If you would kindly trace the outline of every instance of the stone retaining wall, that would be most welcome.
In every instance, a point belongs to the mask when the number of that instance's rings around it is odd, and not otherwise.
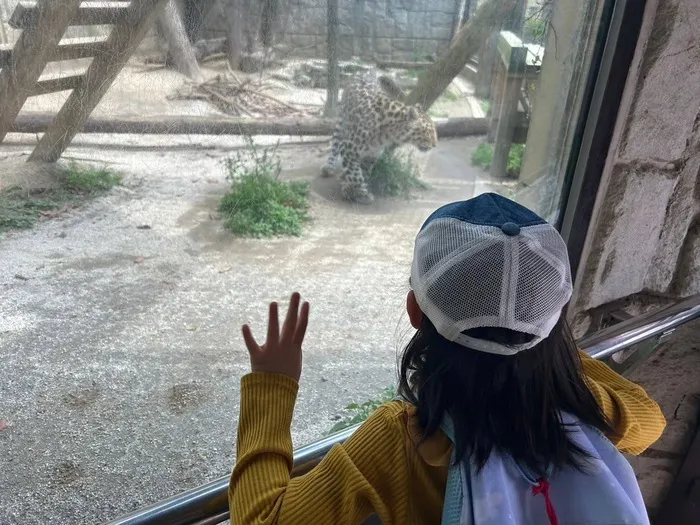
[[[452,36],[458,2],[454,0],[339,0],[340,35],[339,40],[340,59],[357,58],[406,61],[420,61],[432,59],[448,45]],[[289,48],[292,56],[303,58],[326,58],[327,0],[289,0],[283,4],[277,29],[277,41]],[[225,37],[225,28],[220,17],[210,17],[205,28],[205,37]],[[471,12],[475,12],[478,1],[472,0]]]

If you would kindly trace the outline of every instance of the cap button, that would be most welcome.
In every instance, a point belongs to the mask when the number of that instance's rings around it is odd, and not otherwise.
[[[519,234],[520,232],[520,228],[517,224],[510,222],[505,222],[501,227],[502,230],[506,235],[511,236],[515,236]]]

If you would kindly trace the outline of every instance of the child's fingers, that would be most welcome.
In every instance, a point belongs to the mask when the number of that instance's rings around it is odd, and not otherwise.
[[[285,321],[283,325],[281,337],[283,341],[287,341],[293,337],[294,330],[296,326],[299,308],[300,294],[295,291],[291,296]]]
[[[301,345],[303,341],[308,324],[308,320],[310,309],[310,305],[308,302],[304,302],[302,306],[293,340],[293,344],[297,345]]]
[[[266,348],[275,347],[277,346],[279,339],[279,327],[278,310],[278,306],[276,302],[271,302],[269,308],[268,330],[267,333]]]
[[[242,327],[242,334],[247,348],[250,354],[253,354],[259,352],[260,348],[253,336],[250,328],[247,324]]]

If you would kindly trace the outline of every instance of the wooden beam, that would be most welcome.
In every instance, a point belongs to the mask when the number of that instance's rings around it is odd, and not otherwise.
[[[71,75],[48,79],[38,81],[32,94],[32,96],[36,96],[50,93],[76,89],[84,80],[84,74],[74,74],[76,75]]]
[[[103,37],[82,37],[84,38],[65,39],[59,43],[58,47],[49,55],[48,62],[89,58],[108,51],[106,44],[107,40]],[[0,44],[0,68],[5,67],[10,61],[13,46],[10,44]]]
[[[119,73],[163,9],[168,0],[142,0],[132,3],[127,19],[135,22],[115,25],[108,38],[107,45],[110,52],[95,57],[85,74],[85,80],[70,95],[52,123],[40,140],[30,157],[30,161],[56,162],[115,80]]]
[[[81,0],[40,0],[35,10],[37,14],[36,22],[23,30],[16,42],[7,65],[0,70],[0,127],[0,142],[1,142],[27,99],[34,89],[51,53],[61,39],[70,21],[78,10]]]
[[[77,11],[71,18],[69,25],[75,26],[94,25],[107,25],[116,24],[125,21],[129,11],[129,2],[123,1],[114,1],[112,2],[84,2]],[[38,2],[20,2],[16,7],[8,22],[9,26],[15,29],[25,29],[36,24],[39,16]],[[55,0],[54,3],[59,3]]]
[[[331,136],[336,123],[335,119],[313,118],[274,118],[264,119],[163,116],[154,116],[142,118],[128,118],[90,119],[83,122],[79,131],[84,133],[126,134],[204,135],[250,135]],[[487,134],[489,120],[484,118],[450,118],[435,121],[439,138],[479,135]],[[36,134],[44,132],[53,120],[53,115],[42,113],[30,113],[19,116],[12,127],[12,132]]]

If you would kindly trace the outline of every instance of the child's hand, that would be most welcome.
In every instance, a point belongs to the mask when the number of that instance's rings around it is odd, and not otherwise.
[[[296,292],[291,297],[288,312],[281,333],[279,329],[278,306],[276,302],[270,303],[267,338],[263,345],[257,344],[248,325],[243,326],[242,331],[244,340],[250,355],[251,366],[252,372],[261,372],[283,374],[290,377],[298,382],[301,374],[302,358],[302,345],[308,323],[309,303],[305,301],[300,309],[300,294]]]

